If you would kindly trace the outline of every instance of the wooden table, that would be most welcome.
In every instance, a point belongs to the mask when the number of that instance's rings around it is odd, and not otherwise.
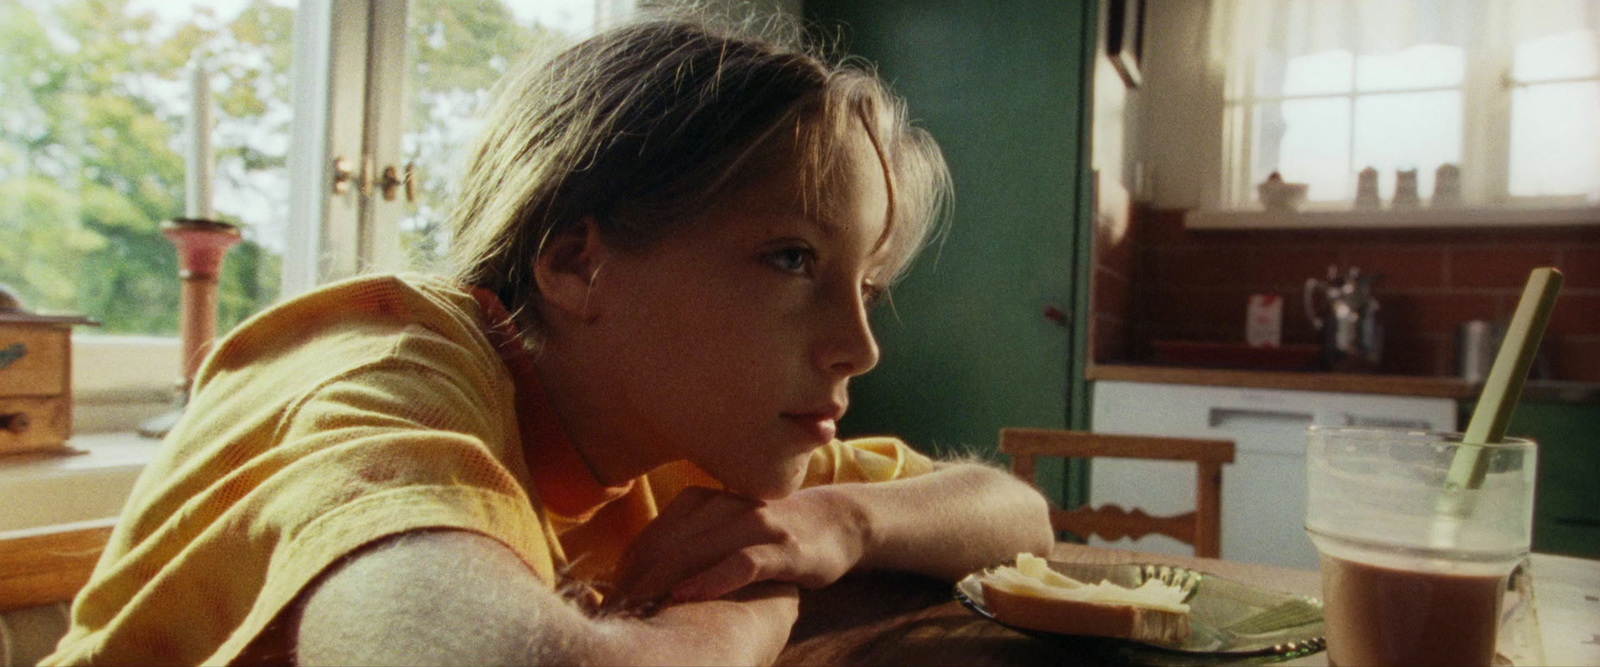
[[[1082,651],[1028,637],[979,617],[953,600],[950,583],[909,575],[884,573],[848,577],[830,588],[806,593],[801,602],[801,617],[777,663],[781,665],[1089,665],[1112,664],[1090,654],[1087,644]],[[1545,623],[1534,632],[1542,636],[1547,664],[1600,664],[1600,626],[1591,619],[1600,618],[1600,562],[1536,554],[1533,566],[1537,615]],[[1087,563],[1163,562],[1275,590],[1320,597],[1320,573],[1220,560],[1148,554],[1062,543],[1056,545],[1051,559]],[[1325,652],[1278,664],[1293,665],[1327,665]]]

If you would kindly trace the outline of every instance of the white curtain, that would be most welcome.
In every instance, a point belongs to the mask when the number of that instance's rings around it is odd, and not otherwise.
[[[1484,23],[1503,22],[1511,28],[1514,42],[1530,42],[1569,32],[1600,32],[1600,0],[1213,0],[1212,25],[1221,29],[1212,30],[1212,58],[1232,69],[1266,51],[1292,58],[1326,50],[1348,51],[1360,55],[1385,55],[1425,43],[1469,48],[1484,29]]]
[[[1240,4],[1253,12],[1252,23],[1259,26],[1282,26],[1281,30],[1264,30],[1259,33],[1262,48],[1293,57],[1325,50],[1344,50],[1365,55],[1376,55],[1404,50],[1417,44],[1434,43],[1465,48],[1470,40],[1472,17],[1484,13],[1486,0],[1333,0],[1259,0]]]
[[[1514,10],[1513,14],[1514,36],[1518,43],[1539,40],[1556,35],[1586,30],[1592,35],[1600,30],[1600,1],[1592,0],[1519,0],[1512,3]]]

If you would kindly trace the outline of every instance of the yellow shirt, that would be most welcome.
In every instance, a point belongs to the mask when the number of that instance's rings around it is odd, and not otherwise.
[[[253,643],[279,631],[272,623],[314,578],[341,558],[371,541],[415,529],[450,528],[478,532],[509,546],[540,578],[555,587],[564,577],[600,581],[660,506],[689,484],[716,484],[688,463],[668,466],[618,487],[603,487],[569,444],[499,303],[484,292],[473,293],[433,277],[372,276],[333,285],[262,312],[220,342],[199,373],[187,411],[139,479],[94,573],[72,606],[72,627],[45,664],[181,664],[234,662]],[[931,470],[931,461],[891,437],[832,443],[812,454],[807,485],[904,478]]]

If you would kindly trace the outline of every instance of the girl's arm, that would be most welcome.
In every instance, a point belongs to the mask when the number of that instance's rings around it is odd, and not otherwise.
[[[771,664],[784,645],[798,612],[797,592],[793,585],[772,583],[749,587],[722,599],[665,608],[653,617],[615,616],[592,618],[548,588],[506,547],[493,539],[470,532],[446,530],[404,534],[363,550],[307,588],[293,621],[297,664]]]
[[[632,600],[655,600],[667,595],[676,602],[713,599],[752,582],[773,580],[790,582],[813,588],[825,586],[851,570],[894,569],[954,580],[975,570],[1009,560],[1022,551],[1048,555],[1053,543],[1046,500],[1035,490],[1007,472],[976,463],[944,463],[930,473],[905,480],[825,485],[804,489],[784,499],[761,502],[710,489],[688,488],[641,534],[622,563],[617,583],[620,596]]]
[[[840,495],[861,508],[871,529],[861,568],[905,570],[953,581],[979,569],[1013,559],[1021,551],[1047,556],[1054,545],[1054,533],[1049,524],[1048,503],[1040,493],[1008,472],[975,463],[946,463],[927,475],[889,483],[836,485],[816,488]]]

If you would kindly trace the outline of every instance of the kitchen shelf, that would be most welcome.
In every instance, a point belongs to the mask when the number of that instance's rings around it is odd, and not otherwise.
[[[1556,208],[1420,208],[1412,210],[1322,210],[1294,211],[1238,210],[1196,210],[1185,213],[1184,226],[1191,230],[1284,230],[1307,229],[1383,229],[1514,228],[1548,226],[1600,226],[1600,205]]]

